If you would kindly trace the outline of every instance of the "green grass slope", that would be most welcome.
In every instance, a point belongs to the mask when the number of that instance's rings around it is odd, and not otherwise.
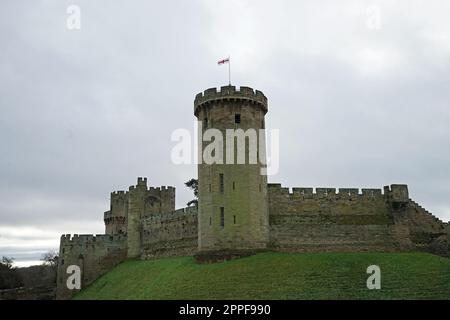
[[[423,253],[343,253],[299,254],[277,253],[268,252],[249,257],[217,264],[197,265],[191,257],[169,258],[153,261],[125,261],[76,295],[74,299],[450,299],[450,260],[445,258]],[[374,264],[381,267],[381,290],[368,290],[366,286],[368,275],[366,271],[367,267]]]

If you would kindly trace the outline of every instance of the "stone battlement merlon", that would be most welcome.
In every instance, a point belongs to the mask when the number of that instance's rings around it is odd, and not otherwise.
[[[194,114],[197,115],[199,111],[199,107],[212,102],[220,100],[242,100],[258,104],[262,107],[266,114],[268,110],[268,102],[267,98],[261,91],[253,89],[249,87],[242,86],[237,90],[235,86],[222,86],[219,91],[215,88],[208,89],[203,92],[196,95],[194,103]]]

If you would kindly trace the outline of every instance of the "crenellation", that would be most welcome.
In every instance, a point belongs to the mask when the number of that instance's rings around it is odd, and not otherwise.
[[[92,244],[97,243],[114,243],[126,239],[126,236],[122,235],[111,235],[99,234],[95,235],[91,234],[85,234],[81,235],[75,234],[73,235],[69,234],[61,236],[61,244],[65,246],[76,245]]]
[[[293,189],[293,193],[295,194],[299,194],[305,196],[314,194],[313,193],[313,188],[298,187],[294,187]]]
[[[359,189],[357,188],[339,188],[338,191],[339,189],[338,195],[342,197],[348,196],[351,197],[351,196],[355,196],[359,195]]]
[[[240,88],[240,92],[244,95],[253,96],[255,95],[255,91],[252,88],[248,87],[241,86]]]
[[[277,183],[267,183],[266,177],[262,180],[258,166],[216,166],[203,164],[198,166],[199,196],[198,206],[175,209],[175,188],[170,186],[148,186],[147,177],[137,177],[137,184],[124,191],[111,192],[110,209],[104,212],[105,234],[97,235],[81,234],[63,234],[60,240],[60,259],[58,263],[58,298],[66,298],[72,295],[64,285],[67,278],[65,267],[71,264],[82,265],[83,286],[87,285],[118,263],[128,258],[137,259],[150,259],[167,256],[191,256],[213,250],[253,250],[264,249],[278,251],[305,252],[414,251],[426,251],[450,257],[450,224],[441,221],[409,198],[408,185],[393,184],[382,189],[370,188],[297,187],[289,188]],[[219,89],[210,88],[196,95],[194,103],[194,113],[201,122],[205,117],[220,130],[238,126],[253,128],[263,128],[268,103],[266,96],[262,92],[249,87],[224,86]],[[219,193],[218,180],[224,181],[225,188]]]
[[[382,189],[362,189],[362,195],[368,197],[366,196],[373,197],[379,197],[383,196],[382,191]]]
[[[336,194],[336,188],[316,188],[316,195],[320,197],[334,197]]]
[[[292,187],[292,192],[289,192],[289,188],[284,187],[280,184],[272,184],[268,184],[268,191],[273,194],[277,193],[285,195],[288,194],[292,196],[302,196],[325,197],[333,197],[337,196],[341,198],[351,197],[356,198],[364,196],[365,197],[381,197],[384,195],[382,189],[370,188],[365,188],[361,189],[357,188],[331,188],[319,187],[315,188],[309,187]]]
[[[219,91],[217,88],[211,88],[206,90],[202,93],[197,94],[195,98],[194,105],[194,113],[198,115],[201,105],[223,99],[243,100],[255,103],[259,105],[263,108],[264,113],[268,113],[267,112],[268,105],[266,96],[260,91],[253,89],[249,87],[242,86],[238,89],[234,86],[222,86]]]
[[[236,93],[236,87],[234,86],[222,86],[220,89],[220,93],[222,96],[227,95],[232,95]]]
[[[200,93],[196,96],[202,97],[206,97],[215,96],[217,93],[217,88],[213,87],[215,88],[210,88],[204,91],[204,94]]]

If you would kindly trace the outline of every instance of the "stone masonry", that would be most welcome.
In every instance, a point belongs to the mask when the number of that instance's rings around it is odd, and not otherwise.
[[[57,299],[69,299],[76,290],[68,290],[66,283],[68,278],[67,267],[74,264],[80,267],[82,289],[115,265],[127,259],[152,259],[174,256],[191,256],[213,252],[236,250],[267,250],[293,252],[360,252],[371,251],[394,252],[423,251],[450,257],[450,225],[438,219],[411,199],[406,185],[393,185],[378,189],[297,187],[290,189],[274,183],[267,183],[266,177],[260,174],[261,165],[241,164],[203,164],[198,165],[199,177],[199,207],[191,207],[175,210],[175,187],[147,187],[147,178],[138,178],[137,183],[128,190],[111,193],[110,210],[104,213],[105,235],[62,235],[60,245],[57,284]],[[194,104],[194,113],[203,126],[201,134],[209,127],[223,132],[227,129],[265,129],[265,118],[268,108],[267,99],[262,92],[246,87],[237,88],[227,85],[219,90],[213,88],[197,95]],[[264,142],[257,152],[265,153]],[[199,151],[206,147],[199,141]]]

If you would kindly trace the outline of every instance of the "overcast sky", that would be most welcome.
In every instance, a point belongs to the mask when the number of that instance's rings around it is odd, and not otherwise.
[[[450,219],[450,3],[446,0],[416,1],[333,1],[222,1],[202,0],[179,1],[5,0],[0,7],[0,231],[0,254],[16,257],[23,264],[39,259],[42,252],[57,247],[61,233],[103,233],[103,212],[109,209],[109,193],[114,190],[127,190],[139,176],[146,176],[152,186],[171,185],[177,187],[177,207],[182,207],[192,196],[182,183],[197,174],[195,166],[177,166],[171,163],[171,133],[178,128],[193,130],[193,99],[199,91],[228,84],[227,67],[217,67],[217,60],[232,55],[232,84],[252,87],[263,91],[269,99],[268,128],[281,129],[280,173],[268,179],[290,187],[358,187],[380,188],[391,183],[406,183],[414,200],[445,221]],[[81,30],[67,29],[67,9],[72,3],[81,9]]]

